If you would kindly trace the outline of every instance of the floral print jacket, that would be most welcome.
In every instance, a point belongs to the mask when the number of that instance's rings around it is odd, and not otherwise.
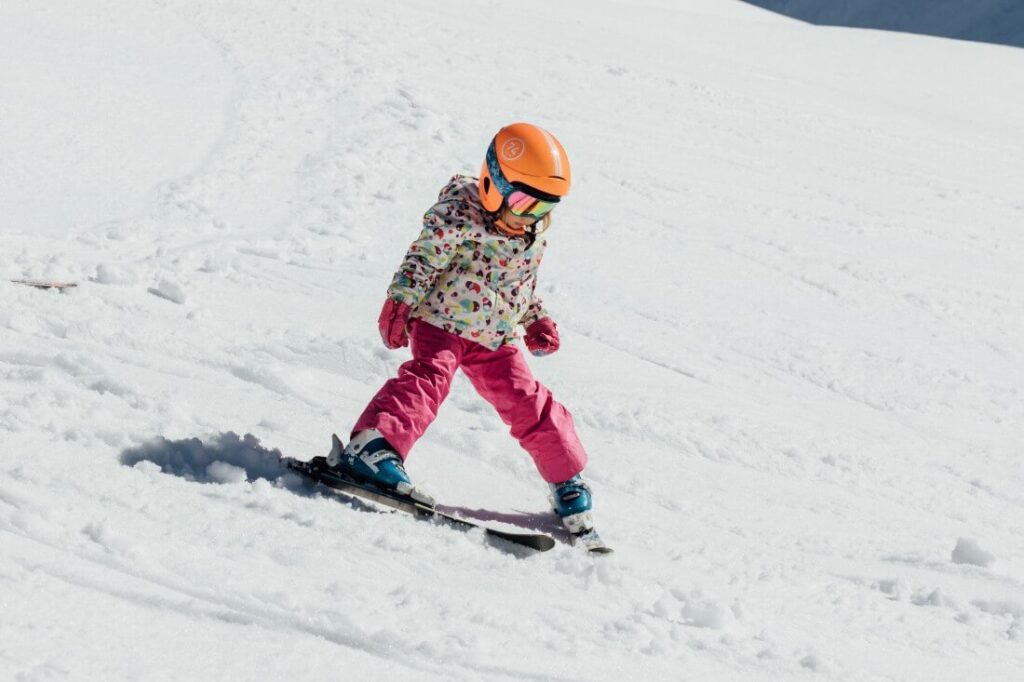
[[[413,308],[412,318],[419,318],[435,326],[493,349],[517,340],[517,325],[528,326],[547,314],[535,292],[537,271],[547,242],[542,238],[506,236],[495,226],[494,219],[480,203],[476,178],[457,175],[440,191],[437,203],[424,214],[422,233],[410,247],[388,290],[389,297],[406,303]]]

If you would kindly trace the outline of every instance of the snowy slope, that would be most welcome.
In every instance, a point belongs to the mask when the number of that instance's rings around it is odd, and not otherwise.
[[[21,0],[0,4],[0,276],[77,279],[81,287],[66,294],[0,285],[0,679],[715,679],[1016,679],[1024,666],[1024,496],[1022,492],[1024,292],[1021,179],[1024,175],[1024,51],[900,34],[812,28],[737,2],[387,3],[191,3],[184,0],[39,4]],[[476,172],[489,137],[504,122],[532,119],[556,132],[574,160],[575,190],[557,215],[540,287],[563,332],[562,352],[530,363],[573,413],[590,452],[598,523],[618,553],[597,562],[566,547],[529,557],[466,535],[309,492],[276,468],[274,449],[303,458],[327,452],[331,431],[345,433],[370,396],[408,355],[382,349],[374,324],[387,281],[440,187],[455,172]],[[547,525],[545,487],[492,411],[461,378],[438,420],[408,461],[413,480],[470,514]]]

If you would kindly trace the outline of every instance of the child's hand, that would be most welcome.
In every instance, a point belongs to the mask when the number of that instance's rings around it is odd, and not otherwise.
[[[531,324],[526,330],[525,343],[532,354],[536,356],[543,356],[553,353],[559,349],[560,343],[556,324],[548,317],[544,317]]]
[[[378,327],[385,346],[390,349],[396,349],[408,345],[408,335],[407,326],[412,310],[409,305],[389,298],[384,304],[378,320]]]

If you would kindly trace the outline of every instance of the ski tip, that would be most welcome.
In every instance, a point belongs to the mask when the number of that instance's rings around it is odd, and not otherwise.
[[[531,543],[528,546],[539,552],[545,552],[554,548],[557,544],[554,538],[542,534],[538,534],[532,537]]]
[[[554,548],[557,544],[555,539],[545,534],[535,533],[514,533],[498,531],[491,529],[485,528],[485,532],[501,539],[537,552],[546,552]]]

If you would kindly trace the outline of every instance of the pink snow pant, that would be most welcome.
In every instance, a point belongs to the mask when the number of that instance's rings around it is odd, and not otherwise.
[[[524,357],[516,346],[510,344],[494,350],[416,319],[411,326],[411,347],[413,359],[401,365],[397,377],[386,382],[361,415],[352,432],[377,428],[404,460],[435,417],[441,404],[447,396],[456,370],[461,368],[480,395],[493,405],[513,436],[532,457],[539,472],[546,481],[554,483],[565,481],[583,470],[588,458],[576,433],[570,413],[554,399],[550,391],[534,379]]]

